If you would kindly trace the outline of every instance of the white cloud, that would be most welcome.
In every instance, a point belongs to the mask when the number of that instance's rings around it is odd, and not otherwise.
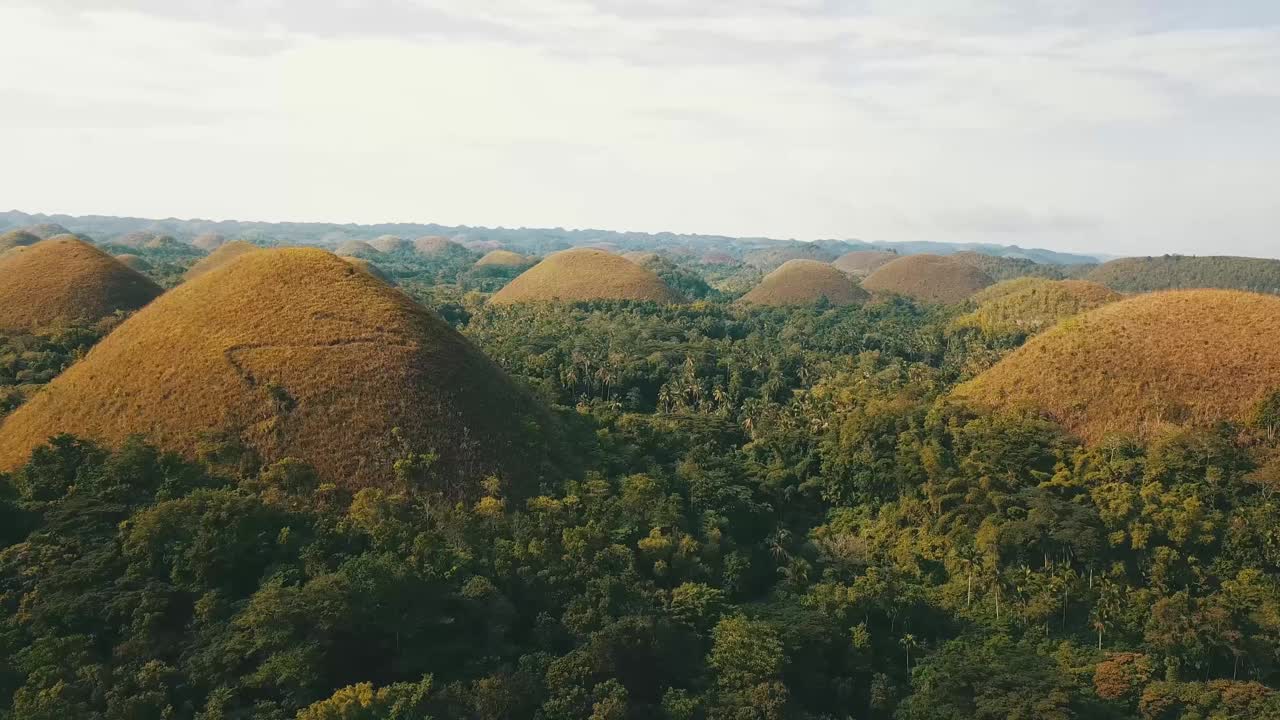
[[[951,23],[912,13],[835,10],[817,1],[712,4],[418,0],[363,11],[338,3],[237,3],[129,2],[55,3],[39,9],[0,3],[0,26],[16,29],[0,47],[0,93],[12,107],[0,117],[0,153],[11,170],[0,181],[0,203],[29,210],[257,218],[585,226],[805,237],[990,240],[1116,252],[1213,250],[1277,255],[1274,165],[1280,160],[1280,27],[1175,27],[1136,33],[1131,15],[1101,23],[1053,12],[1046,23],[968,13]]]

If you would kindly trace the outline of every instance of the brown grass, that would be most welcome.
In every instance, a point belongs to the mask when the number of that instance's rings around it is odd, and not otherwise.
[[[469,252],[465,247],[446,238],[438,236],[427,236],[416,239],[413,243],[414,250],[419,254],[428,257],[434,257],[443,255],[462,254]]]
[[[667,303],[678,302],[682,299],[654,273],[612,253],[592,248],[577,248],[551,254],[532,268],[522,274],[493,296],[491,301],[498,304],[546,301],[576,301],[606,299],[648,301]]]
[[[871,250],[864,250],[847,253],[833,261],[832,265],[841,271],[853,277],[862,278],[867,276],[880,267],[900,257],[897,253],[887,251]]]
[[[24,247],[23,251],[6,253],[0,260],[0,328],[14,330],[48,326],[59,322],[81,320],[95,321],[120,310],[130,311],[145,305],[160,295],[161,289],[152,281],[93,246],[75,238],[55,239]]]
[[[971,265],[946,257],[928,254],[906,256],[889,262],[873,272],[863,280],[861,287],[877,295],[903,295],[925,303],[953,304],[962,302],[980,290],[992,284],[990,277]]]
[[[955,395],[1004,410],[1039,409],[1087,441],[1095,442],[1112,433],[1132,433],[1147,437],[1173,426],[1199,425],[1244,417],[1265,395],[1280,388],[1280,298],[1236,291],[1194,290],[1146,294],[1113,303],[1064,322],[1028,342],[985,373],[957,388]]]
[[[972,300],[979,305],[975,311],[956,320],[956,326],[976,328],[991,336],[1020,333],[1028,335],[1040,332],[1067,318],[1121,299],[1121,295],[1100,284],[1081,280],[1063,280],[1057,281],[1040,278],[1020,278],[995,284],[974,295]]]
[[[340,256],[359,258],[367,258],[379,256],[383,254],[369,243],[358,240],[347,240],[337,246],[335,253]]]
[[[13,469],[52,433],[69,432],[116,447],[133,433],[191,457],[203,451],[211,437],[232,438],[268,462],[292,456],[315,464],[322,480],[352,487],[387,484],[393,476],[392,464],[406,451],[392,436],[396,427],[412,451],[440,453],[427,482],[454,495],[470,491],[491,472],[513,483],[527,483],[536,471],[538,453],[522,434],[524,426],[544,422],[546,416],[498,367],[436,315],[334,255],[311,247],[258,251],[178,287],[127,320],[80,361],[13,413],[0,428],[0,468]]]
[[[367,259],[357,257],[343,256],[339,256],[345,261],[352,266],[360,270],[369,274],[385,283],[393,285],[395,284],[391,277]]]
[[[403,238],[392,235],[384,235],[372,240],[369,244],[377,250],[384,253],[399,253],[408,252],[413,249],[413,244],[409,241]]]
[[[207,252],[211,252],[227,242],[226,238],[223,235],[215,233],[204,233],[193,239],[192,245],[197,248]]]
[[[60,224],[52,223],[42,223],[29,226],[23,229],[43,239],[49,239],[61,235],[66,235],[71,234],[69,230]]]
[[[152,269],[151,264],[143,258],[137,255],[131,254],[121,254],[115,256],[115,259],[132,269],[138,272],[143,273]]]
[[[643,266],[650,262],[658,259],[659,255],[655,252],[639,251],[630,251],[621,254],[622,257],[636,264]]]
[[[237,240],[221,245],[211,253],[194,264],[188,269],[184,277],[188,281],[192,280],[221,267],[242,256],[260,250],[257,246],[245,241]]]
[[[745,305],[774,306],[811,305],[824,298],[833,305],[839,306],[864,303],[870,296],[866,291],[856,285],[842,272],[829,264],[811,260],[798,259],[789,261],[764,277],[757,286],[737,301]]]
[[[22,229],[16,229],[0,234],[0,254],[15,247],[23,247],[33,245],[37,243],[42,239],[39,236]]]
[[[519,267],[527,266],[532,263],[531,259],[523,255],[511,251],[498,249],[489,252],[476,262],[476,266]]]

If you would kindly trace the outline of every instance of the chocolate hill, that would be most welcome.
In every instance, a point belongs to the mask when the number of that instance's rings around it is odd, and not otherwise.
[[[829,264],[811,260],[798,259],[788,261],[765,277],[757,286],[737,301],[745,305],[774,306],[807,305],[816,303],[824,298],[833,305],[841,306],[866,302],[870,297],[869,293],[856,285],[842,272]]]
[[[861,287],[877,295],[902,295],[925,303],[952,304],[962,302],[978,291],[992,284],[992,279],[976,267],[948,257],[927,254],[905,256],[889,262],[873,272],[863,280]]]
[[[610,252],[589,248],[577,248],[551,254],[515,279],[492,297],[491,302],[499,304],[547,301],[624,300],[672,303],[682,301],[655,273]]]

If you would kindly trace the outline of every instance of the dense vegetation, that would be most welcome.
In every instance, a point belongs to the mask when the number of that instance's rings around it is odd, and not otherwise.
[[[1044,419],[987,413],[947,400],[982,341],[951,329],[962,310],[896,301],[866,306],[744,310],[713,301],[674,306],[620,302],[486,306],[475,292],[423,285],[410,291],[443,303],[442,313],[497,362],[553,403],[587,470],[556,477],[530,499],[515,498],[490,481],[477,499],[455,503],[397,473],[386,486],[354,493],[320,482],[302,458],[253,469],[210,457],[192,463],[133,441],[113,453],[64,435],[38,451],[0,489],[0,718],[197,718],[204,720],[263,718],[823,719],[1100,718],[1155,720],[1280,718],[1280,463],[1280,398],[1263,404],[1243,423],[1183,431],[1144,442],[1118,437],[1086,447]]]
[[[1095,268],[1086,277],[1121,292],[1129,293],[1173,289],[1208,288],[1236,289],[1280,295],[1280,260],[1225,256],[1194,256],[1166,255],[1161,257],[1127,258],[1111,261]]]

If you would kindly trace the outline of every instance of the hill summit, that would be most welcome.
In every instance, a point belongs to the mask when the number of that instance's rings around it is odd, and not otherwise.
[[[96,321],[119,310],[132,311],[145,305],[161,294],[161,289],[149,279],[99,249],[73,237],[45,240],[0,257],[0,328],[13,330],[44,326],[61,321],[74,320]]]
[[[832,265],[841,271],[851,276],[860,278],[865,277],[880,267],[901,257],[895,252],[876,250],[861,250],[847,253],[833,261]]]
[[[1236,291],[1190,290],[1141,295],[1104,306],[1064,322],[1034,338],[975,379],[957,388],[957,396],[1002,409],[1037,408],[1086,440],[1094,442],[1116,431],[1149,435],[1169,426],[1199,425],[1242,418],[1266,395],[1280,388],[1280,298]]]
[[[257,251],[261,249],[247,241],[237,240],[220,245],[211,253],[197,262],[188,269],[184,277],[188,281],[214,270],[220,268],[243,255]]]
[[[763,278],[758,285],[739,300],[741,304],[767,306],[809,305],[825,299],[833,305],[839,306],[862,303],[869,299],[870,294],[856,285],[842,272],[831,264],[805,259],[794,259],[786,262]]]
[[[438,459],[421,468],[419,480],[452,496],[469,495],[490,473],[525,490],[540,468],[540,449],[533,436],[547,415],[490,360],[432,312],[338,257],[319,249],[277,249],[246,254],[231,267],[214,270],[176,288],[128,320],[0,425],[0,469],[13,469],[52,433],[68,432],[114,446],[137,433],[161,446],[193,457],[213,450],[244,449],[266,462],[297,456],[314,464],[322,480],[353,488],[390,483],[395,474],[393,464],[412,455],[435,453]]]
[[[476,266],[481,267],[487,266],[502,267],[520,267],[529,265],[532,261],[525,256],[508,250],[497,249],[489,252],[476,262]]]
[[[862,287],[875,294],[892,294],[903,295],[926,303],[953,304],[962,302],[978,291],[992,284],[992,279],[981,270],[960,260],[936,255],[920,254],[906,256],[889,262],[873,272],[863,280]]]
[[[603,250],[588,248],[576,248],[552,254],[519,276],[492,297],[491,301],[498,304],[546,301],[627,300],[667,303],[679,302],[681,298],[664,283],[655,273],[620,256]]]
[[[1035,277],[1024,277],[998,283],[974,295],[972,300],[979,305],[974,312],[957,319],[956,326],[977,328],[989,336],[1014,335],[1032,335],[1051,327],[1061,320],[1121,299],[1120,294],[1100,284],[1082,280],[1051,280]]]

